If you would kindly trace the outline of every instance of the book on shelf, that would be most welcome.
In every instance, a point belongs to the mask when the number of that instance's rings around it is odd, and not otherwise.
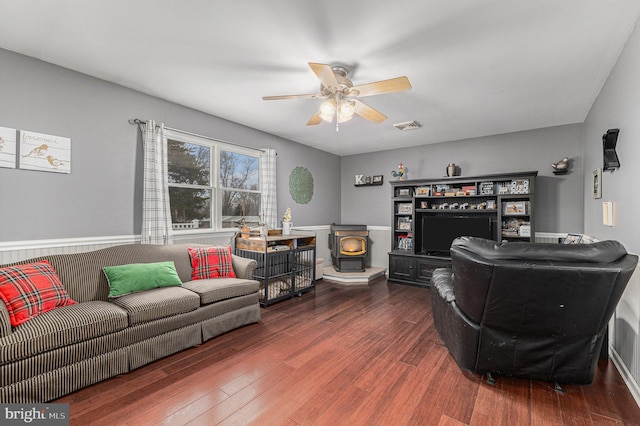
[[[412,234],[402,234],[398,236],[397,240],[397,248],[400,250],[408,250],[412,249]]]

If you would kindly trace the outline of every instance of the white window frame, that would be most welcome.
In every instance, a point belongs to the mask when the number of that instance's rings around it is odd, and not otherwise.
[[[227,151],[254,157],[258,158],[258,190],[247,190],[247,192],[258,193],[262,198],[260,176],[260,169],[262,165],[260,154],[260,150],[243,147],[216,139],[178,131],[166,129],[165,134],[166,140],[175,140],[179,142],[195,144],[207,146],[211,149],[210,172],[210,181],[208,186],[211,190],[211,228],[183,229],[173,229],[173,233],[177,235],[183,234],[198,233],[228,232],[234,230],[234,228],[222,228],[222,196],[223,190],[228,188],[222,188],[220,181],[220,151]],[[187,188],[192,187],[194,185],[169,183],[169,186]]]

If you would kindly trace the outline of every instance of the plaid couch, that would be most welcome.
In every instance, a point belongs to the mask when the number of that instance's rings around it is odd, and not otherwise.
[[[255,260],[233,256],[233,268],[238,278],[220,278],[191,281],[191,265],[187,247],[196,245],[175,245],[165,246],[129,244],[83,253],[53,255],[26,260],[15,264],[29,263],[45,259],[54,267],[70,297],[79,303],[62,307],[43,313],[16,327],[11,327],[7,307],[0,300],[0,403],[38,403],[47,402],[97,382],[135,369],[160,358],[199,344],[228,331],[260,320],[259,283],[251,278],[257,265]],[[109,286],[102,267],[136,263],[147,263],[173,260],[183,285],[178,287],[163,287],[109,299]]]

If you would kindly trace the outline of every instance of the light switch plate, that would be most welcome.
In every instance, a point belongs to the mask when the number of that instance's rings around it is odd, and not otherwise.
[[[603,225],[608,226],[614,226],[614,203],[610,201],[606,201],[602,203],[603,211]]]

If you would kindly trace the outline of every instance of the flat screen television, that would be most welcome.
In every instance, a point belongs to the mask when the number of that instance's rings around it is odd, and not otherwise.
[[[468,236],[479,237],[487,239],[494,239],[490,217],[450,216],[436,216],[424,215],[422,218],[422,242],[421,253],[426,254],[434,254],[449,255],[451,244],[454,239],[461,236]]]

